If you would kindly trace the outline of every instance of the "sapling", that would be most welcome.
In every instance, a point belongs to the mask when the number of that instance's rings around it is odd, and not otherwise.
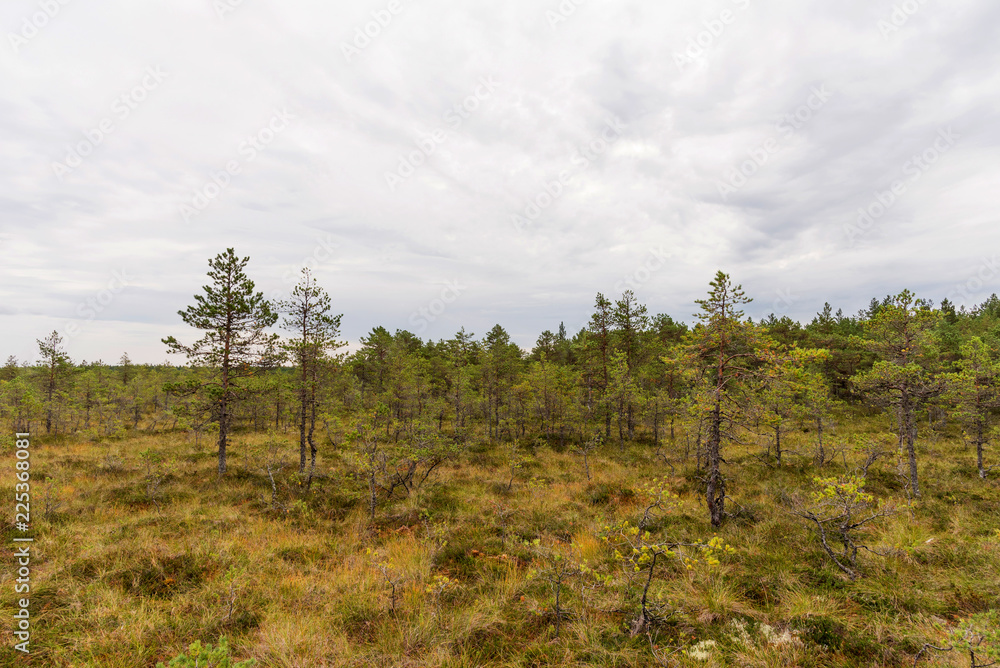
[[[366,554],[374,568],[379,571],[390,593],[390,614],[395,615],[396,611],[396,604],[398,596],[398,588],[401,583],[405,581],[405,577],[395,571],[389,559],[379,553],[371,548],[366,548]]]
[[[423,528],[422,541],[431,549],[431,557],[434,558],[448,545],[449,528],[447,523],[433,520],[430,513],[426,510],[421,510],[419,514],[419,518]]]
[[[971,616],[952,633],[952,642],[955,648],[968,654],[970,662],[970,668],[983,668],[1000,664],[1000,612],[994,609]],[[991,660],[986,663],[982,660]]]
[[[63,502],[58,496],[54,494],[53,489],[54,484],[51,477],[45,477],[45,484],[42,498],[43,502],[43,518],[49,519],[62,507]]]
[[[230,622],[235,614],[238,600],[242,592],[243,586],[243,581],[246,575],[246,570],[244,567],[232,566],[227,571],[223,578],[223,582],[226,588],[226,592],[224,595],[224,603],[227,610],[224,623]]]
[[[495,500],[491,500],[494,510],[493,514],[497,525],[501,533],[501,547],[505,549],[508,536],[508,519],[517,512],[517,511]]]
[[[914,668],[929,649],[940,652],[958,651],[969,654],[969,668],[986,668],[1000,664],[1000,611],[991,609],[971,616],[948,634],[948,640],[952,643],[947,647],[942,647],[926,642],[914,658]]]
[[[523,467],[527,460],[518,447],[516,438],[513,438],[508,448],[509,479],[506,488],[508,492],[511,491],[516,473]]]
[[[858,551],[862,549],[880,554],[861,542],[865,527],[878,519],[891,515],[896,511],[891,506],[879,509],[872,495],[864,491],[866,481],[863,475],[853,473],[846,476],[814,479],[820,489],[812,494],[812,506],[794,513],[814,525],[824,550],[837,567],[854,581],[859,575],[857,564]],[[836,551],[831,544],[831,539],[839,542],[840,546]]]
[[[281,451],[282,444],[278,439],[272,436],[264,445],[259,455],[259,465],[261,470],[267,477],[272,491],[270,503],[271,508],[287,512],[287,507],[278,500],[278,488],[276,478],[288,464]]]
[[[589,464],[589,456],[599,447],[602,442],[602,437],[600,432],[596,432],[592,438],[583,442],[572,450],[575,454],[582,456],[587,480],[591,481],[591,472]]]
[[[647,632],[651,624],[661,619],[658,608],[652,601],[651,588],[656,572],[656,566],[669,558],[678,557],[690,571],[698,564],[704,564],[711,568],[720,564],[719,556],[736,551],[717,537],[706,543],[686,543],[669,539],[656,539],[647,528],[659,514],[675,511],[680,507],[679,497],[668,490],[666,478],[654,480],[642,490],[646,498],[644,513],[636,526],[627,520],[604,528],[601,538],[614,548],[614,557],[624,568],[629,579],[638,582],[641,587],[640,612],[631,624],[631,636]]]
[[[350,448],[345,454],[345,458],[348,462],[366,481],[368,488],[369,519],[374,520],[377,506],[377,494],[379,489],[378,476],[384,462],[384,455],[381,451],[381,443],[378,436],[378,422],[380,413],[385,412],[386,407],[380,403],[377,408],[357,420],[354,425],[354,429],[346,434],[345,439]]]
[[[624,568],[629,579],[638,582],[641,587],[640,612],[630,625],[631,636],[646,632],[652,623],[661,620],[660,605],[655,604],[651,592],[657,565],[669,558],[678,557],[690,572],[701,564],[710,569],[721,564],[720,555],[735,553],[735,549],[716,537],[705,543],[685,543],[668,539],[655,540],[650,531],[641,531],[637,526],[625,521],[617,525],[605,528],[602,538],[615,546],[614,557]]]
[[[639,529],[644,531],[652,521],[656,518],[658,513],[668,513],[680,507],[680,501],[679,496],[669,490],[669,480],[665,477],[654,479],[640,490],[646,501],[644,511],[638,525]]]
[[[978,337],[972,337],[962,348],[963,359],[958,362],[959,372],[944,375],[947,398],[955,405],[957,418],[963,425],[963,435],[967,442],[975,445],[978,476],[985,480],[993,467],[985,465],[985,450],[991,438],[995,437],[994,416],[1000,405],[1000,362],[993,359],[989,347]]]
[[[202,645],[200,641],[196,641],[188,647],[187,653],[183,653],[175,657],[166,665],[161,662],[156,663],[157,668],[254,668],[257,664],[256,660],[252,659],[240,662],[233,662],[229,655],[228,640],[223,637],[218,640],[218,644],[215,648],[210,644]]]
[[[147,499],[155,504],[159,509],[160,505],[159,500],[161,484],[167,476],[168,472],[164,466],[164,458],[162,454],[147,448],[138,454],[143,464],[144,472],[144,482]]]
[[[434,615],[437,616],[440,611],[440,604],[443,594],[450,589],[457,587],[458,583],[454,580],[445,575],[436,574],[431,582],[425,588],[425,592],[432,596],[434,604]]]
[[[532,567],[528,571],[528,579],[540,579],[545,581],[550,585],[554,598],[553,610],[555,618],[554,632],[556,637],[560,637],[561,621],[569,614],[562,604],[563,587],[572,579],[580,575],[584,572],[580,563],[571,557],[564,554],[556,546],[548,544],[543,545],[539,538],[533,541],[524,543],[535,556]]]

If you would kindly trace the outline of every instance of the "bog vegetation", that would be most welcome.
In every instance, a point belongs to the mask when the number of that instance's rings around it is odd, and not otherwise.
[[[921,666],[986,666],[1000,658],[1000,490],[994,472],[1000,390],[1000,300],[995,295],[971,310],[921,300],[907,291],[876,300],[853,317],[827,307],[806,325],[776,315],[755,323],[741,309],[751,300],[720,271],[711,283],[692,326],[648,311],[629,290],[613,301],[598,293],[588,327],[576,333],[544,331],[530,352],[517,347],[499,324],[479,338],[464,329],[440,342],[377,327],[348,355],[328,293],[307,270],[287,300],[269,303],[247,276],[248,260],[229,250],[210,260],[209,283],[178,316],[191,327],[191,337],[163,339],[175,366],[73,362],[57,331],[40,340],[38,361],[9,360],[0,371],[0,410],[8,430],[33,434],[33,651],[25,666],[227,665],[292,666]],[[0,487],[12,499],[13,478],[6,476]],[[12,587],[1,598],[13,607]]]

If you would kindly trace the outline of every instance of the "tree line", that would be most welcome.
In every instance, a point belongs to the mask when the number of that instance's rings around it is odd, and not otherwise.
[[[825,435],[834,416],[860,413],[889,415],[905,462],[907,491],[916,498],[922,494],[916,443],[919,431],[957,423],[974,449],[978,475],[986,479],[1000,398],[1000,300],[995,294],[973,309],[957,308],[946,299],[938,305],[905,291],[877,300],[853,316],[827,305],[807,324],[773,314],[756,322],[742,310],[752,300],[721,270],[714,277],[691,326],[664,314],[651,315],[630,289],[613,299],[597,293],[588,325],[577,332],[543,331],[530,351],[521,349],[498,324],[479,338],[463,329],[447,340],[423,340],[409,331],[374,327],[350,354],[339,339],[342,316],[334,313],[330,296],[307,269],[287,299],[269,302],[246,274],[249,261],[229,249],[209,261],[208,284],[178,316],[195,331],[187,340],[162,339],[179,365],[136,365],[125,354],[116,364],[72,362],[57,331],[38,341],[39,357],[33,364],[10,358],[0,372],[0,414],[16,431],[112,439],[143,431],[186,430],[217,441],[219,475],[225,475],[231,435],[239,431],[295,430],[299,438],[299,473],[311,483],[322,447],[345,451],[368,484],[373,514],[378,496],[418,486],[435,468],[474,441],[509,445],[514,468],[517,443],[544,443],[586,454],[601,444],[623,450],[633,443],[654,448],[666,461],[695,454],[711,523],[718,527],[727,515],[726,449],[735,444],[759,444],[760,458],[779,466],[788,456],[786,432],[805,426],[814,439],[811,452],[794,451],[821,469],[835,452]]]

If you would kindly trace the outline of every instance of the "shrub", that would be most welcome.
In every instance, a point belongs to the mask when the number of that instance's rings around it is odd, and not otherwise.
[[[202,646],[201,641],[196,641],[189,646],[187,654],[183,653],[175,657],[166,665],[161,662],[156,663],[158,668],[252,668],[256,665],[256,661],[251,659],[233,664],[229,654],[228,640],[222,636],[215,648],[210,644]]]

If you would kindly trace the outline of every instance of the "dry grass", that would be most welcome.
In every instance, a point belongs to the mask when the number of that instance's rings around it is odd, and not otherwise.
[[[63,505],[41,518],[41,487],[34,486],[36,542],[32,576],[33,652],[18,665],[130,667],[155,665],[181,652],[191,641],[228,637],[235,658],[256,658],[261,666],[656,666],[649,639],[627,632],[638,608],[638,587],[599,536],[602,526],[642,514],[642,483],[664,473],[648,445],[634,444],[622,455],[615,445],[592,456],[593,482],[586,482],[579,457],[537,447],[508,494],[503,456],[482,443],[414,496],[382,502],[374,524],[367,519],[361,483],[349,477],[336,453],[323,452],[322,476],[307,495],[291,469],[282,473],[280,496],[287,512],[270,508],[270,490],[251,453],[264,436],[239,436],[232,449],[230,475],[218,481],[211,446],[197,447],[182,435],[143,435],[117,443],[41,442],[33,452],[33,479],[53,478],[50,497]],[[976,479],[958,440],[941,439],[925,472],[926,497],[907,510],[890,463],[873,475],[872,489],[881,500],[898,502],[904,511],[878,524],[868,540],[891,556],[862,555],[863,578],[852,583],[828,563],[812,535],[781,501],[812,490],[812,466],[790,454],[782,470],[766,466],[747,449],[727,452],[731,495],[744,509],[718,532],[737,551],[717,567],[686,571],[677,559],[659,566],[651,591],[662,617],[651,638],[666,666],[908,666],[923,643],[941,639],[941,629],[974,612],[1000,607],[1000,550],[997,484]],[[555,638],[552,589],[530,575],[535,554],[522,543],[538,538],[553,542],[613,581],[605,586],[587,575],[571,579],[563,590],[563,604],[571,613]],[[656,534],[696,543],[712,537],[693,460],[686,461],[670,479],[682,507],[655,525]],[[138,453],[150,447],[168,457],[158,499],[148,499]],[[963,665],[956,654],[934,654],[919,665]],[[5,568],[2,601],[9,608],[14,601],[9,568]],[[382,559],[397,589],[394,615],[386,576],[375,564]],[[790,437],[788,448],[809,452],[808,433]],[[12,499],[13,481],[7,475],[0,492]],[[434,592],[435,576],[449,577],[450,585]],[[840,462],[828,466],[827,476],[844,468]],[[296,460],[290,434],[287,458]],[[854,431],[877,431],[867,422]]]

